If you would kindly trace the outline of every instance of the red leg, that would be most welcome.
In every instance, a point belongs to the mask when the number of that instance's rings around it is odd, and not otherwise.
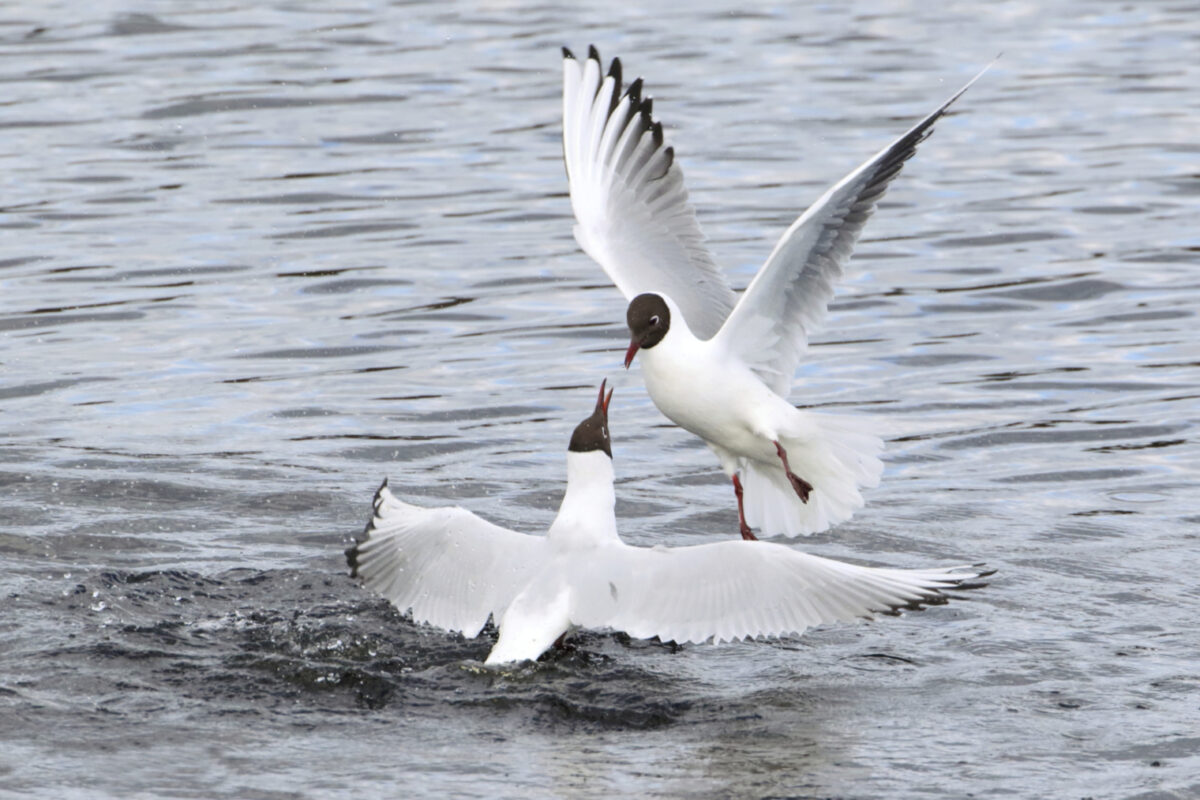
[[[743,488],[737,474],[735,473],[732,480],[738,504],[738,508],[740,531],[742,538],[749,541],[756,541],[757,537],[752,532],[745,520],[743,505]]]
[[[782,447],[778,441],[774,442],[778,455],[782,462],[785,473],[793,489],[800,498],[802,502],[807,503],[810,494],[814,487],[808,482],[792,473],[789,466],[786,452]]]

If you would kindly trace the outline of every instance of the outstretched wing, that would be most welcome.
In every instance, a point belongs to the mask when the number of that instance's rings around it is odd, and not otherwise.
[[[384,481],[374,497],[372,517],[366,528],[365,538],[346,552],[352,576],[360,578],[365,586],[393,603],[402,612],[411,608],[414,620],[475,637],[493,614],[497,620],[534,571],[543,565],[547,556],[546,538],[513,532],[490,523],[459,507],[424,508],[404,503],[393,496]]]
[[[642,97],[642,80],[638,79],[623,93],[620,61],[614,59],[607,74],[603,73],[599,53],[591,46],[588,59],[580,62],[564,47],[563,146],[572,207],[577,221],[575,236],[582,249],[601,266],[628,300],[644,292],[663,292],[677,303],[694,335],[707,340],[718,331],[734,305],[734,295],[724,275],[717,268],[706,247],[671,147],[664,147],[661,124],[651,119],[652,100]]]
[[[889,185],[950,105],[983,74],[984,69],[937,109],[829,190],[789,227],[738,302],[719,334],[729,349],[749,364],[765,383],[782,396],[786,396],[807,339],[824,318],[837,281],[864,226]]]
[[[732,541],[678,548],[615,548],[598,554],[572,578],[579,590],[571,622],[590,627],[609,627],[639,638],[653,637],[680,642],[720,641],[767,635],[797,634],[814,625],[857,619],[946,601],[942,591],[984,574],[976,566],[911,570],[869,568],[809,555],[783,545],[763,542]]]

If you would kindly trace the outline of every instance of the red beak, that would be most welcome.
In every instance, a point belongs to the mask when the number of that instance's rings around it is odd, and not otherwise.
[[[624,364],[625,368],[628,369],[640,347],[639,343],[635,340],[630,342],[630,345],[625,355]]]
[[[596,410],[601,412],[606,420],[608,409],[614,390],[615,389],[609,389],[607,396],[605,395],[606,379],[604,379],[600,388],[596,406]]]

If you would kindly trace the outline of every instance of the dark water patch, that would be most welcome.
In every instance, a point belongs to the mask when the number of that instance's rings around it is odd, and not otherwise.
[[[1103,452],[1101,453],[1137,450],[1157,449],[1175,447],[1190,443],[1188,439],[1170,439],[1168,440],[1158,440],[1146,443],[1128,444],[1108,445],[1092,448],[1084,448],[1088,452]]]
[[[140,134],[132,137],[114,142],[113,147],[123,150],[138,152],[161,153],[170,152],[189,142],[182,137],[152,136]],[[176,185],[159,187],[162,188],[178,188]]]
[[[991,235],[937,239],[930,243],[937,247],[989,247],[1031,243],[1066,238],[1064,234],[1045,231],[1030,231],[995,234]]]
[[[516,405],[481,405],[481,406],[423,412],[410,412],[389,415],[389,419],[425,422],[459,422],[535,416],[543,416],[552,413],[558,409],[542,406]]]
[[[1146,213],[1149,209],[1142,206],[1090,206],[1078,207],[1073,210],[1077,213],[1091,214],[1098,215],[1128,215]]]
[[[481,666],[497,635],[491,624],[473,641],[414,623],[387,604],[353,588],[348,579],[293,571],[260,571],[239,569],[208,576],[182,570],[107,572],[81,575],[29,600],[53,605],[64,618],[63,633],[45,642],[17,641],[17,648],[38,648],[43,667],[42,677],[29,676],[33,686],[88,663],[88,680],[66,687],[62,694],[88,704],[90,697],[120,699],[114,710],[155,705],[165,709],[199,711],[195,703],[216,704],[204,714],[232,708],[251,713],[295,713],[302,709],[360,713],[399,706],[405,713],[499,715],[535,724],[576,729],[654,729],[683,718],[693,703],[679,685],[651,670],[632,667],[607,652],[628,649],[669,654],[678,648],[598,634],[582,634],[537,662],[492,669]]]
[[[1158,251],[1144,252],[1122,257],[1121,260],[1128,263],[1182,263],[1193,264],[1200,263],[1200,247],[1183,247],[1181,248],[1165,248]]]
[[[249,271],[253,268],[247,265],[231,264],[212,264],[210,265],[185,265],[170,267],[147,269],[121,270],[107,277],[107,280],[118,281],[164,277],[169,278],[176,278],[202,276],[222,276]]]
[[[113,214],[90,213],[74,212],[47,212],[32,215],[34,219],[45,221],[83,221],[105,219],[113,218]]]
[[[95,376],[84,376],[82,377],[30,383],[22,385],[0,387],[0,400],[36,396],[83,384],[115,380],[114,378]],[[0,321],[0,329],[2,329],[2,321]]]
[[[872,251],[854,255],[855,261],[883,260],[913,258],[915,254],[903,252]]]
[[[194,30],[193,27],[164,22],[155,16],[147,13],[136,12],[121,14],[109,25],[108,34],[115,36],[128,36],[154,34],[174,33]]]
[[[77,184],[106,184],[127,182],[133,179],[129,176],[121,175],[84,175],[80,176],[51,179],[51,182],[55,182]]]
[[[445,442],[424,442],[420,444],[371,446],[350,448],[340,451],[338,457],[359,461],[384,462],[402,464],[407,461],[479,450],[481,446],[480,441],[447,441]],[[517,440],[496,440],[501,443],[512,443]]]
[[[1053,282],[1020,289],[1012,289],[989,292],[989,296],[1041,302],[1071,302],[1097,299],[1113,292],[1127,291],[1128,287],[1111,281],[1094,279],[1064,281],[1063,283]]]
[[[192,100],[154,108],[141,113],[141,118],[148,120],[170,119],[236,111],[266,111],[278,109],[303,108],[319,106],[402,102],[407,98],[397,95],[322,96],[297,97],[259,96],[239,96]]]
[[[1191,197],[1200,195],[1200,175],[1193,175],[1189,176],[1184,176],[1160,179],[1160,183],[1165,183],[1173,194],[1181,195]]]
[[[301,293],[329,295],[350,293],[367,289],[378,287],[411,286],[413,281],[403,279],[377,278],[372,279],[363,278],[359,279],[346,279],[335,281],[330,281],[306,286],[301,289]]]
[[[515,276],[471,282],[470,287],[476,289],[485,289],[502,288],[512,286],[527,286],[531,285],[536,287],[551,286],[557,283],[564,283],[569,279],[563,276],[545,275],[537,275],[535,276]]]
[[[0,130],[11,129],[11,130],[29,128],[54,128],[85,124],[88,120],[44,120],[28,119],[26,120],[10,120],[0,121]]]
[[[289,491],[283,490],[252,493],[239,493],[235,500],[225,500],[225,507],[232,509],[244,509],[247,513],[272,516],[282,521],[293,521],[307,518],[316,512],[329,508],[338,499],[323,492],[313,491],[309,486]]]
[[[1005,410],[1021,408],[1032,408],[1061,405],[1053,399],[1031,398],[1031,399],[991,401],[978,401],[974,400],[950,403],[923,403],[909,406],[889,405],[888,414],[931,414],[969,410]],[[930,437],[926,435],[915,435],[897,438],[896,441],[904,441],[917,440]]]
[[[1123,534],[1122,528],[1111,525],[1107,525],[1091,522],[1069,522],[1056,524],[1051,528],[1037,534],[1034,538],[1038,540],[1052,542],[1063,542],[1086,541],[1105,539],[1119,539]],[[1083,516],[1085,512],[1071,515],[1078,518]]]
[[[578,731],[627,730],[652,730],[672,725],[686,718],[695,704],[684,687],[660,674],[624,664],[600,651],[608,644],[600,634],[583,633],[571,637],[564,647],[553,649],[536,662],[502,667],[490,671],[472,670],[480,683],[473,692],[456,694],[449,704],[477,712],[484,709],[507,716],[518,715],[539,728]],[[677,646],[632,641],[622,634],[613,634],[612,645],[642,650],[651,647],[670,653],[678,650]]]
[[[869,298],[861,299],[833,300],[829,305],[829,309],[834,312],[871,310],[877,308],[886,308],[892,305],[889,301]]]
[[[175,547],[167,542],[143,541],[133,533],[181,529],[195,526],[193,515],[197,509],[210,509],[213,503],[224,503],[224,493],[213,488],[181,482],[147,478],[79,477],[63,475],[54,480],[53,495],[58,505],[69,505],[75,511],[88,508],[114,510],[118,518],[83,518],[70,539],[55,539],[55,546],[62,552],[86,552],[90,544],[94,550],[95,540],[89,543],[88,536],[98,533],[107,536],[121,536],[131,551]],[[115,550],[122,549],[117,541],[110,541],[104,547]],[[147,520],[146,514],[156,515]]]
[[[3,269],[20,266],[31,263],[35,263],[49,259],[49,256],[22,256],[3,259],[0,259],[0,269]]]
[[[968,354],[938,353],[929,353],[914,355],[887,357],[880,359],[900,366],[907,367],[936,367],[977,361],[990,360],[995,357],[986,355]]]
[[[354,203],[381,200],[364,195],[354,195],[329,192],[296,192],[276,195],[267,195],[252,197],[218,199],[211,202],[218,204],[259,205],[299,205],[310,206],[331,205],[350,202]]]
[[[555,338],[597,340],[616,342],[628,337],[625,327],[615,323],[574,323],[552,326],[540,326],[505,332],[507,339],[544,339],[547,332],[553,332]],[[624,352],[627,344],[622,344],[619,348],[615,346],[611,348],[611,352]],[[585,352],[609,352],[609,348],[598,350],[589,350]],[[463,338],[475,334],[463,334]],[[617,363],[617,359],[613,358],[613,363]]]
[[[121,312],[94,313],[90,314],[56,314],[52,316],[40,316],[12,317],[5,319],[0,319],[0,331],[4,330],[15,331],[57,327],[61,325],[98,322],[110,323],[125,322],[142,319],[147,315],[142,312],[125,311]]]
[[[1099,427],[1083,429],[1074,428],[1066,429],[1056,427],[1034,430],[1017,430],[997,431],[981,435],[964,437],[942,443],[939,447],[952,450],[994,447],[998,445],[1109,441],[1167,436],[1188,429],[1188,425],[1157,425],[1123,426],[1106,425]]]
[[[316,407],[304,407],[306,408],[284,409],[273,412],[272,416],[279,419],[310,418],[334,416],[340,416],[343,412],[338,410]]]
[[[476,297],[450,297],[433,302],[382,311],[371,312],[360,316],[368,318],[401,318],[414,312],[425,312],[443,310],[474,302]],[[361,315],[347,315],[345,319],[354,319]]]
[[[931,269],[925,271],[934,274],[941,274],[971,276],[992,275],[996,275],[1003,274],[1003,269],[996,267],[967,267],[954,267]]]
[[[347,434],[336,433],[290,437],[288,441],[438,441],[455,438],[449,434],[413,435],[360,433]],[[341,412],[320,412],[324,415],[337,415]],[[287,416],[301,416],[301,414],[293,413]]]
[[[1101,469],[1061,471],[1038,473],[1001,477],[994,479],[999,483],[1061,483],[1081,481],[1103,481],[1118,480],[1141,475],[1145,470],[1132,468],[1130,469]]]
[[[432,141],[430,134],[438,133],[438,129],[402,129],[388,131],[376,134],[370,134],[335,137],[329,137],[324,140],[329,143],[339,144],[391,145],[405,143],[428,143]]]
[[[1164,384],[1148,382],[1124,381],[1084,381],[1076,382],[1054,381],[1010,380],[989,379],[979,384],[980,388],[992,391],[1032,391],[1075,392],[1098,391],[1115,393],[1161,391],[1173,388],[1179,388],[1177,384]]]
[[[212,47],[199,47],[176,50],[172,49],[126,55],[126,60],[130,62],[144,62],[167,61],[175,62],[188,59],[235,59],[240,56],[260,57],[287,56],[309,56],[326,52],[321,47],[300,45],[290,46],[282,46],[276,43],[255,42],[244,46]],[[223,30],[233,30],[242,26],[234,26]],[[336,79],[322,83],[340,83]]]
[[[1194,312],[1182,310],[1160,310],[1156,311],[1133,312],[1108,315],[1080,321],[1065,321],[1056,324],[1066,327],[1096,327],[1136,322],[1163,322],[1171,320],[1186,319],[1194,316]]]
[[[430,332],[426,329],[420,328],[395,328],[370,331],[359,334],[358,338],[364,340],[371,340],[375,339],[401,337],[399,338],[420,337],[427,336]]]
[[[955,314],[994,313],[1009,313],[1025,311],[1029,310],[1032,306],[981,300],[977,302],[954,304],[922,304],[921,309],[922,313]]]
[[[148,195],[117,195],[113,196],[90,198],[83,202],[93,204],[117,205],[124,204],[132,204],[156,202],[156,198]]]
[[[238,354],[233,357],[241,359],[285,359],[301,361],[317,358],[338,358],[353,357],[377,353],[395,351],[397,347],[382,345],[356,345],[358,346],[336,347],[293,348]]]
[[[33,82],[72,83],[84,81],[93,81],[99,78],[121,78],[126,73],[100,69],[83,72],[64,70],[45,71],[41,70],[34,70],[24,74],[0,77],[0,83],[22,83]]]
[[[363,223],[352,223],[313,228],[288,233],[276,234],[271,238],[279,240],[336,238],[364,234],[411,230],[417,228],[417,224],[393,221],[391,222]]]

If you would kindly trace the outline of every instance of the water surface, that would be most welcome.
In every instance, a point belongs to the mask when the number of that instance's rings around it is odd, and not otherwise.
[[[5,793],[79,797],[574,796],[749,797],[1188,797],[1200,794],[1196,651],[1197,421],[1199,6],[1004,2],[947,9],[867,1],[749,12],[716,2],[669,14],[594,4],[252,4],[245,8],[164,2],[120,13],[103,4],[50,3],[0,12],[0,230],[0,785]],[[885,480],[851,522],[799,544],[812,553],[898,567],[985,561],[1000,570],[988,588],[927,612],[778,641],[683,648],[591,632],[539,663],[501,672],[480,669],[493,634],[470,642],[410,623],[347,578],[340,551],[367,520],[371,493],[385,475],[398,495],[425,504],[456,502],[495,522],[534,533],[548,526],[562,492],[565,443],[603,376],[617,385],[612,417],[621,533],[637,545],[702,543],[736,535],[734,499],[709,452],[653,409],[636,371],[622,371],[624,301],[574,243],[560,155],[559,47],[592,43],[647,79],[713,248],[740,288],[802,208],[1002,51],[1004,57],[957,105],[889,192],[796,379],[794,402],[866,416],[889,432]]]

